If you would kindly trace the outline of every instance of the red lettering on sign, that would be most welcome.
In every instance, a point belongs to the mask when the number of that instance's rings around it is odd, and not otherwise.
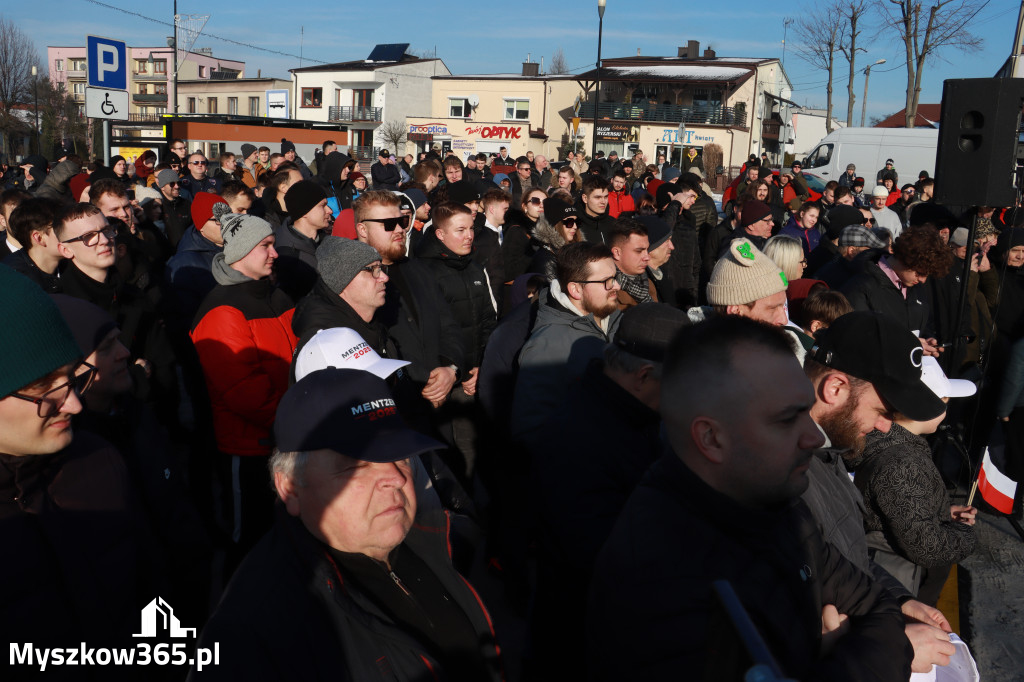
[[[480,126],[479,133],[482,138],[513,139],[521,139],[522,126],[515,127],[501,126]],[[467,133],[471,134],[478,131],[474,129],[467,128]]]

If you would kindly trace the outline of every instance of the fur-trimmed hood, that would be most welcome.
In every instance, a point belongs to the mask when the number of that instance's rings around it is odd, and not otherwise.
[[[531,232],[531,236],[553,251],[556,251],[566,244],[566,240],[559,229],[555,225],[551,225],[545,216],[540,214]]]

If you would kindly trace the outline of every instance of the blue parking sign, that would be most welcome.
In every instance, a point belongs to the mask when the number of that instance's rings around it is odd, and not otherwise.
[[[127,54],[125,42],[94,36],[87,36],[87,52],[88,86],[93,87],[120,90],[127,90]]]

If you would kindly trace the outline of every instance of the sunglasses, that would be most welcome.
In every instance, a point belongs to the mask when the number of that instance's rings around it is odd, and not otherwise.
[[[398,227],[406,228],[409,222],[409,216],[401,216],[397,217],[372,219],[363,219],[364,223],[369,222],[380,223],[386,232],[392,232]]]
[[[533,197],[528,200],[528,203],[535,206],[539,206],[543,204],[543,199],[539,197]]]
[[[205,166],[209,163],[206,161],[197,161],[195,162],[189,162],[189,165],[200,166]]]
[[[566,226],[564,227],[570,228],[575,227],[577,223],[577,219],[573,217],[569,217],[562,220],[562,223]]]
[[[56,415],[65,404],[72,390],[80,396],[85,393],[91,384],[94,377],[96,368],[83,361],[76,371],[82,367],[86,368],[84,372],[70,376],[67,382],[50,390],[38,397],[25,395],[18,393],[11,393],[9,396],[37,404],[37,415],[42,419],[47,419]]]
[[[99,235],[101,234],[110,242],[114,241],[117,235],[116,228],[108,226],[101,230],[89,231],[77,237],[62,241],[61,243],[66,244],[77,242],[82,242],[84,246],[89,247],[95,246],[98,242]]]

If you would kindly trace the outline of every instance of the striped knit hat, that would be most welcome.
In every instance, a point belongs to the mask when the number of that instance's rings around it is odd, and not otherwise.
[[[5,349],[0,355],[0,398],[6,397],[63,366],[81,359],[82,353],[56,305],[37,284],[5,265],[0,265],[0,310],[4,310],[4,324],[0,326],[0,348]]]
[[[788,281],[784,273],[774,262],[747,239],[741,238],[732,241],[726,254],[716,263],[707,287],[707,295],[710,305],[746,305],[781,292],[785,292],[788,286]]]

